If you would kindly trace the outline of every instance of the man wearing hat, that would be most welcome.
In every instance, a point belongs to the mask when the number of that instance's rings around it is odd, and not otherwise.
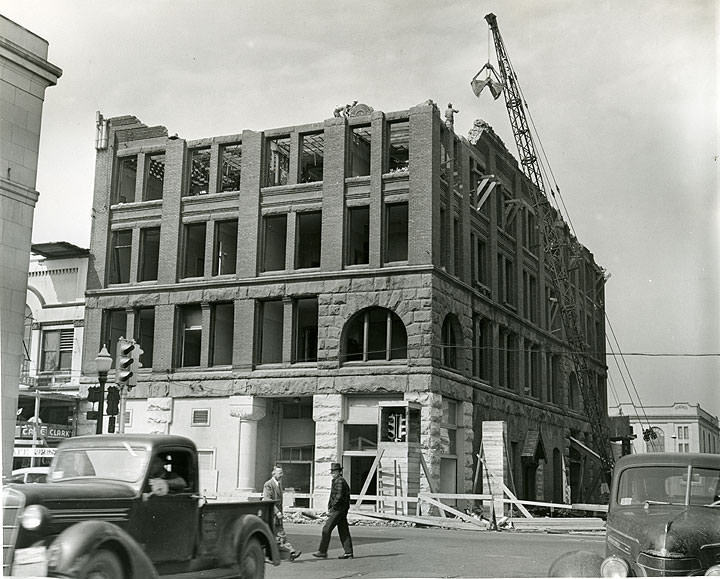
[[[318,551],[312,555],[319,558],[327,558],[327,552],[331,537],[332,530],[337,527],[339,536],[345,552],[338,558],[343,559],[353,559],[353,548],[347,520],[347,515],[350,505],[350,490],[348,484],[342,475],[342,466],[338,463],[331,463],[332,485],[328,505],[328,519],[323,527],[320,545]]]

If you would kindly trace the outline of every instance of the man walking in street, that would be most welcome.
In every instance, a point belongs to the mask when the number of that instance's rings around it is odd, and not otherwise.
[[[289,560],[293,561],[301,555],[301,551],[296,551],[287,538],[284,528],[283,519],[284,519],[283,508],[283,491],[282,484],[283,470],[280,466],[275,466],[272,471],[272,477],[263,485],[263,500],[268,500],[275,501],[275,507],[274,511],[275,517],[275,531],[276,539],[280,551],[289,553]]]
[[[342,466],[338,463],[331,463],[332,485],[328,504],[328,519],[323,527],[320,545],[317,552],[312,555],[319,558],[327,558],[327,552],[331,537],[332,530],[336,527],[345,552],[338,558],[343,559],[353,559],[353,548],[347,520],[347,515],[350,505],[350,490],[348,484],[342,475]]]

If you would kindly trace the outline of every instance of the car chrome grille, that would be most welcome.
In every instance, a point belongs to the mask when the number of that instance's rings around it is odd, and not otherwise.
[[[702,570],[699,560],[694,557],[664,557],[659,555],[646,553],[640,553],[637,560],[638,566],[642,568],[646,576],[689,576]]]
[[[17,490],[8,487],[4,487],[2,492],[3,508],[3,576],[10,576],[14,550],[19,528],[19,522],[20,516],[25,505],[25,495]]]

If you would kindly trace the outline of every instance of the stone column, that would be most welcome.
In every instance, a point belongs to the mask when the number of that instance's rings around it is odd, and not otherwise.
[[[170,434],[169,428],[172,422],[173,408],[173,397],[151,398],[147,398],[147,412],[148,432],[155,434]]]
[[[473,423],[474,411],[473,402],[461,402],[462,416],[462,421],[460,425],[462,435],[458,440],[458,461],[461,462],[463,470],[463,480],[460,481],[458,492],[473,493],[474,468],[473,445],[475,436]],[[470,501],[471,507],[474,501]]]
[[[315,423],[315,456],[314,489],[311,507],[319,511],[327,509],[327,501],[329,497],[331,484],[330,462],[342,462],[341,454],[342,450],[341,440],[343,423],[346,417],[344,409],[343,396],[335,394],[313,395],[313,419]]]
[[[231,396],[229,400],[231,416],[239,419],[238,467],[237,482],[237,493],[242,495],[254,492],[255,488],[256,457],[257,447],[257,422],[266,416],[266,400],[258,397],[240,395],[242,396]]]
[[[420,447],[429,473],[430,481],[427,477],[421,466],[420,492],[437,492],[440,484],[440,466],[442,450],[441,432],[442,412],[442,395],[430,392],[409,392],[404,395],[405,400],[421,404],[421,420]],[[426,503],[422,503],[420,507],[422,515],[438,515],[438,508],[430,507]]]

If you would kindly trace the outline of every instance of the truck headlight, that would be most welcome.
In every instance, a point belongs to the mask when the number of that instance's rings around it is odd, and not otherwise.
[[[24,511],[22,515],[21,524],[23,528],[29,531],[35,531],[39,529],[48,518],[49,514],[46,508],[41,505],[34,504],[28,506]]]
[[[629,566],[625,561],[614,555],[612,555],[604,560],[600,568],[600,573],[601,577],[622,578],[627,577],[629,572]]]
[[[705,573],[703,574],[706,576],[720,576],[720,565],[714,565],[707,569]]]

